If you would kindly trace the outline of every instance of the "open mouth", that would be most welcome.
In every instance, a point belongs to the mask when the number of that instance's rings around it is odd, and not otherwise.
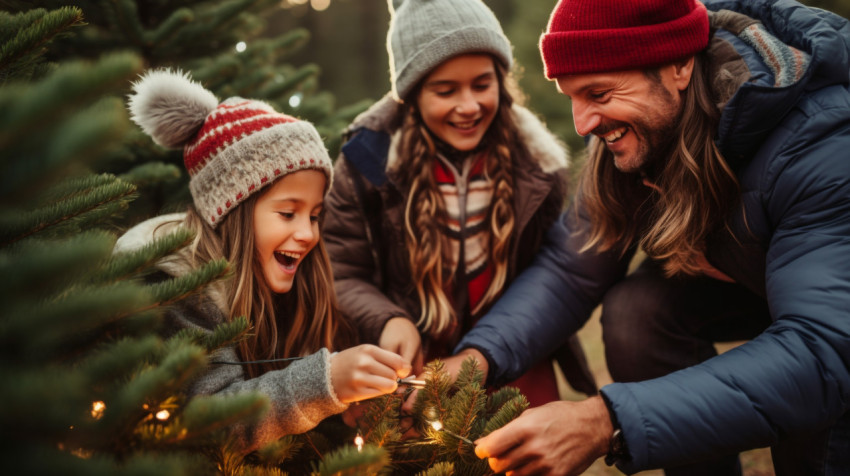
[[[459,122],[450,122],[450,125],[456,128],[463,130],[468,130],[472,129],[478,125],[481,121],[480,117],[479,119],[469,121]]]
[[[628,132],[629,128],[624,126],[623,128],[619,128],[609,132],[601,137],[608,143],[613,144],[619,140]]]
[[[284,251],[275,251],[274,254],[275,259],[287,270],[294,270],[301,256],[301,253],[296,253]]]

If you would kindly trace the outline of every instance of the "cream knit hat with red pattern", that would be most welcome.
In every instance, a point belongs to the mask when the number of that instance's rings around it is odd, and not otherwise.
[[[261,101],[233,97],[219,103],[213,94],[184,74],[167,70],[149,71],[135,83],[129,101],[130,117],[158,144],[171,148],[183,147],[184,164],[190,176],[189,186],[196,209],[212,227],[216,227],[226,214],[249,196],[286,174],[305,169],[314,169],[324,172],[327,178],[326,192],[332,181],[332,163],[319,134],[310,123],[277,112],[269,105]]]

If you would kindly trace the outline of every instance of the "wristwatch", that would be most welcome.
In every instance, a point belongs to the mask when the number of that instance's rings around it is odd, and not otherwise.
[[[605,458],[605,462],[609,467],[620,461],[628,459],[628,453],[624,437],[620,428],[615,428],[609,444],[609,450]]]
[[[604,461],[610,467],[620,461],[626,461],[630,459],[624,436],[615,413],[613,412],[611,403],[608,399],[604,392],[599,392],[608,410],[612,425],[614,429],[612,436],[609,443],[609,448]]]

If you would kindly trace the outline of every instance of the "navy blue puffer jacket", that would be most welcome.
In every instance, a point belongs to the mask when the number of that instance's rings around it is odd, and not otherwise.
[[[632,460],[619,469],[632,472],[712,455],[774,445],[783,437],[824,428],[850,410],[850,77],[850,23],[841,17],[787,0],[704,1],[709,11],[731,10],[760,21],[777,39],[811,55],[805,74],[792,84],[777,87],[778,72],[743,37],[720,27],[715,36],[730,43],[746,62],[750,77],[724,106],[716,143],[738,174],[749,233],[740,220],[732,223],[736,236],[748,238],[737,246],[709,241],[706,256],[714,266],[767,299],[773,322],[761,335],[745,344],[701,364],[657,379],[635,383],[614,383],[601,389],[621,425]],[[577,252],[580,240],[573,232],[586,228],[581,214],[569,209],[554,227],[534,264],[515,281],[507,293],[455,349],[476,348],[484,353],[491,365],[490,377],[496,383],[510,380],[583,325],[608,288],[624,276],[629,256]]]

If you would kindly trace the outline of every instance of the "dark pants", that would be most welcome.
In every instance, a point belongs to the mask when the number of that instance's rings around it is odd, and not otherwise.
[[[713,343],[752,339],[772,322],[764,299],[741,286],[704,277],[696,278],[666,279],[657,261],[645,260],[636,270],[607,293],[603,302],[601,319],[607,364],[612,378],[619,382],[641,381],[658,377],[699,363],[716,355]],[[843,453],[847,453],[846,442],[850,440],[850,413],[835,425],[818,435],[809,435],[797,441],[787,441],[772,449],[775,470],[777,475],[849,474],[831,472],[821,469],[832,465],[827,459],[837,457],[828,448],[838,440],[842,441]],[[665,469],[666,476],[741,475],[741,466],[736,454],[697,464]]]

